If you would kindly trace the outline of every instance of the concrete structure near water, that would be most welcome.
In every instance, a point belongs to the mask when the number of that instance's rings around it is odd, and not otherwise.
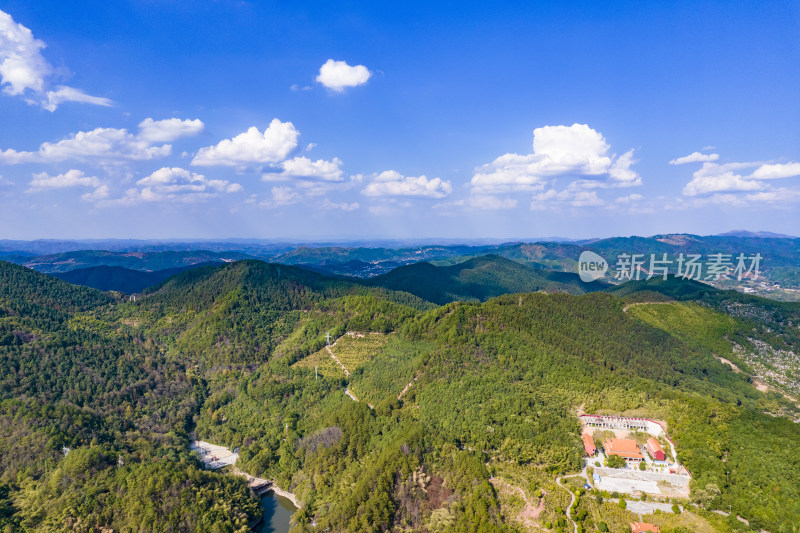
[[[206,468],[212,469],[212,470],[234,465],[238,459],[238,454],[231,451],[227,447],[212,444],[204,441],[194,441],[190,446],[190,450],[196,451],[200,454],[200,458]]]

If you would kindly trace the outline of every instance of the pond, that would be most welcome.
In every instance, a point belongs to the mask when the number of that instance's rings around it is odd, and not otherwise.
[[[285,498],[276,495],[272,492],[268,492],[262,497],[261,502],[263,513],[263,519],[255,529],[256,533],[287,533],[289,530],[290,519],[292,515],[296,510],[291,501]]]

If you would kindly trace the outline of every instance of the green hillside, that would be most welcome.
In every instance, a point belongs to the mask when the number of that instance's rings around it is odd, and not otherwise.
[[[791,331],[800,320],[797,307],[717,292],[694,303],[641,304],[647,294],[669,299],[690,294],[680,282],[638,288],[580,295],[531,292],[580,290],[511,261],[488,256],[450,267],[414,265],[431,276],[405,277],[428,285],[413,295],[389,284],[374,286],[289,266],[246,261],[185,271],[144,292],[135,302],[76,286],[12,265],[0,265],[2,304],[0,350],[3,376],[0,412],[0,523],[11,531],[114,530],[246,531],[259,506],[238,477],[201,471],[187,448],[192,435],[240,450],[239,468],[294,493],[304,506],[294,516],[294,531],[520,531],[510,492],[498,489],[501,480],[533,495],[539,488],[546,493],[537,523],[566,530],[570,495],[555,483],[556,475],[578,471],[582,454],[577,409],[664,419],[692,478],[691,499],[663,530],[747,531],[750,527],[707,510],[733,509],[755,528],[790,532],[800,514],[800,463],[794,451],[800,444],[797,406],[780,394],[759,392],[746,372],[737,373],[715,358],[733,340],[754,348],[760,341],[785,351],[797,346]],[[612,531],[624,530],[637,516],[586,493],[579,496],[575,515],[585,532],[604,521]],[[349,377],[324,360],[327,333],[337,342]],[[440,281],[448,298],[475,299],[436,306],[426,302]],[[511,293],[491,298],[492,291]]]
[[[115,266],[107,266],[103,265],[55,273],[53,276],[73,284],[82,285],[104,291],[115,291],[125,293],[137,293],[147,288],[157,284],[187,269],[205,266],[205,264],[200,264],[182,267],[152,271],[143,271]]]
[[[121,333],[105,318],[114,304],[109,296],[96,290],[70,284],[18,266],[0,263],[0,449],[0,525],[7,531],[59,531],[142,528],[148,530],[242,530],[260,509],[241,480],[210,475],[200,470],[185,448],[191,418],[200,400],[198,382],[187,378],[181,367],[165,360],[158,348],[145,346],[130,336]],[[225,497],[230,503],[225,509],[211,507],[209,497]]]
[[[408,292],[428,301],[441,304],[459,300],[466,301],[483,301],[503,294],[541,291],[580,294],[605,287],[600,283],[591,284],[581,282],[576,274],[537,269],[497,256],[490,255],[478,257],[450,266],[436,266],[423,262],[397,268],[386,274],[368,279],[365,283],[374,286],[379,286],[394,290]]]

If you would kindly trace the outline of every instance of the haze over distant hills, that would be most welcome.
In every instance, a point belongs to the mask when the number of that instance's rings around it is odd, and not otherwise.
[[[617,237],[579,241],[427,243],[411,245],[407,242],[391,241],[344,244],[273,243],[265,241],[238,239],[222,241],[166,241],[0,241],[0,259],[24,265],[45,273],[64,273],[72,270],[113,266],[139,271],[152,272],[207,263],[254,259],[301,266],[321,273],[364,278],[385,275],[397,268],[422,262],[437,266],[455,265],[476,257],[493,255],[549,272],[575,273],[578,258],[583,251],[590,250],[604,257],[612,270],[621,254],[639,254],[646,263],[653,253],[659,259],[665,254],[673,263],[670,272],[675,273],[675,262],[680,255],[696,254],[706,258],[711,254],[727,254],[732,260],[740,254],[747,256],[761,255],[759,283],[748,289],[772,297],[786,299],[800,298],[800,276],[800,238],[762,232],[734,231],[724,235],[661,234],[648,237]],[[115,281],[111,283],[112,271],[103,270],[96,273],[88,271],[69,278],[92,286],[119,290],[140,289],[149,277],[137,277],[142,280],[126,284],[123,270],[112,273]],[[82,249],[35,255],[37,251],[75,248],[81,246],[107,246],[106,249]],[[726,285],[723,281],[722,288],[738,288],[735,283]]]

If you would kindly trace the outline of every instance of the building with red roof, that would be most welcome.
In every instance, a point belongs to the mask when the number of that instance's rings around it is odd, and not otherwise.
[[[631,524],[631,533],[646,533],[651,532],[660,533],[660,528],[651,523],[635,522]]]
[[[653,436],[647,440],[647,446],[648,452],[653,459],[658,461],[662,461],[666,460],[666,456],[661,446],[657,440]]]
[[[603,442],[603,446],[607,455],[617,455],[631,461],[641,461],[645,458],[634,440],[630,439],[619,439],[613,438]]]
[[[597,450],[592,436],[587,433],[582,434],[582,438],[586,454],[591,457],[594,456]]]

